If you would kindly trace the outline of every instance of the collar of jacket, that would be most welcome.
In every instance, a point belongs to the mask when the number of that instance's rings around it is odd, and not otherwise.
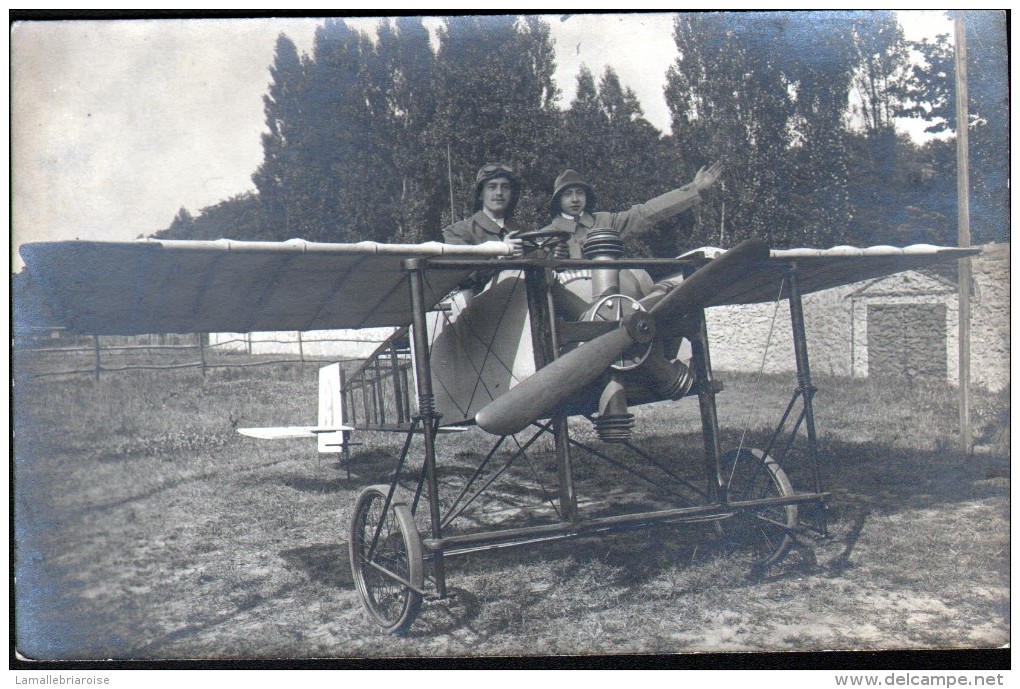
[[[510,231],[510,218],[504,219],[504,228],[500,228],[490,217],[480,210],[474,214],[472,218],[473,222],[481,228],[485,233],[494,235],[499,240],[505,232]]]
[[[595,223],[595,219],[593,215],[585,211],[576,221],[564,216],[563,214],[558,215],[554,220],[554,224],[566,229],[573,231],[578,223],[587,229],[591,229]]]

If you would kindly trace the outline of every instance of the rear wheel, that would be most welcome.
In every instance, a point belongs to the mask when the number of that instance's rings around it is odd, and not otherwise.
[[[798,523],[798,509],[796,504],[741,508],[733,516],[721,522],[726,543],[746,555],[755,569],[760,570],[777,563],[785,557],[794,542],[792,534]],[[739,449],[723,454],[722,465],[730,503],[768,498],[789,497],[795,494],[789,479],[778,463],[759,449]]]
[[[370,615],[386,632],[395,633],[406,631],[414,621],[421,607],[424,567],[420,539],[409,506],[395,495],[389,509],[384,509],[389,486],[379,485],[364,489],[357,500],[350,532],[350,558],[353,578],[360,597]]]

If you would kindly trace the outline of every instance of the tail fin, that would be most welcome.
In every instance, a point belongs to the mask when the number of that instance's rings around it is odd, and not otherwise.
[[[344,428],[343,400],[341,392],[342,388],[342,373],[339,362],[324,367],[319,370],[319,391],[318,424],[319,428]],[[331,453],[342,452],[346,441],[347,429],[317,433],[318,443],[318,452],[323,453]]]
[[[247,436],[263,439],[279,439],[313,437],[317,438],[319,453],[345,453],[353,427],[344,424],[342,397],[343,374],[338,363],[320,369],[319,380],[319,413],[317,426],[302,426],[238,428],[238,432]]]

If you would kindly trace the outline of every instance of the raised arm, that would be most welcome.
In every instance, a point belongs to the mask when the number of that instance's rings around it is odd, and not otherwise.
[[[687,210],[701,201],[701,192],[709,188],[720,178],[723,168],[719,161],[710,166],[700,168],[693,181],[689,183],[621,213],[613,214],[613,225],[623,236],[632,232],[640,232],[655,223]]]

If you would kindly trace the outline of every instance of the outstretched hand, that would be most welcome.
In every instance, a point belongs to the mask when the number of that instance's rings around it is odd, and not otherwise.
[[[716,162],[706,169],[704,166],[697,173],[694,180],[694,184],[699,192],[712,186],[718,180],[722,173],[723,167],[721,162]]]

